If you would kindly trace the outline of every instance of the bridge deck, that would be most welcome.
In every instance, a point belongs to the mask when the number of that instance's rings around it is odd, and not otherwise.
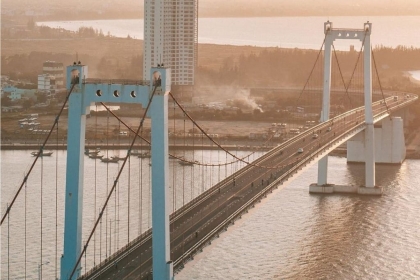
[[[261,198],[284,181],[292,177],[305,166],[316,158],[323,156],[340,144],[364,129],[364,111],[361,107],[338,116],[325,123],[320,124],[302,133],[271,150],[255,161],[219,183],[196,198],[171,215],[170,224],[171,258],[174,262],[174,269],[182,267],[185,260],[192,258],[199,250],[224,230],[236,219],[250,208]],[[151,279],[152,255],[151,244],[151,230],[141,236],[88,273],[81,279]],[[417,100],[417,96],[411,95],[411,98],[401,98],[395,101],[391,96],[386,102],[391,111],[395,111]],[[374,119],[375,123],[388,116],[383,103],[378,101],[373,104]],[[319,134],[318,138],[311,137],[315,133]],[[298,148],[303,148],[303,152],[299,153]]]

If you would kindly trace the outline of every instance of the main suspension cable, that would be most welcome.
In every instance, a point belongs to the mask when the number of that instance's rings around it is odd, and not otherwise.
[[[30,174],[40,156],[41,156],[45,146],[49,139],[55,127],[58,123],[59,118],[63,112],[64,108],[67,103],[71,93],[73,90],[76,83],[73,83],[58,114],[46,138],[40,148],[29,170],[26,174],[20,186],[12,200],[8,205],[6,211],[1,220],[0,225],[0,227],[3,223],[5,219],[9,214],[11,209],[15,202]]]
[[[174,154],[169,153],[169,156],[183,162],[190,163],[197,165],[210,166],[219,166],[230,165],[235,163],[239,160],[230,161],[232,162],[227,162],[220,164],[214,164],[199,162],[192,161],[188,160],[183,157],[180,157]],[[135,136],[140,138],[141,139],[149,145],[151,145],[151,142],[139,134],[136,134],[134,130],[127,124],[118,116],[108,107],[103,103],[101,103],[107,111],[111,114],[121,123],[130,131],[135,134]],[[253,152],[248,155],[243,157],[242,159],[244,159],[248,156],[253,154],[256,152]],[[270,140],[272,138],[269,138],[266,142]],[[208,134],[207,137],[209,137]]]
[[[348,87],[349,87],[353,76],[351,77],[348,85],[347,86],[344,80],[343,74],[341,70],[341,68],[337,55],[334,44],[332,45],[335,59],[336,60],[338,69],[340,74],[341,80],[343,84],[345,90],[345,94],[346,94],[350,103],[350,108],[352,108],[352,101],[349,95],[348,91]],[[355,66],[356,67],[357,65],[357,61]],[[353,73],[354,75],[354,70]]]
[[[72,278],[80,262],[82,257],[86,250],[100,220],[116,187],[118,182],[126,163],[128,158],[130,155],[136,139],[134,136],[133,139],[119,171],[109,192],[104,204],[102,208],[91,232],[86,242],[70,275],[69,279]],[[143,124],[151,104],[157,88],[158,84],[156,84],[153,89],[153,91],[149,99],[149,101],[144,113],[137,130],[136,134],[139,134],[140,129],[143,127]]]
[[[310,78],[312,75],[315,68],[317,64],[317,62],[322,52],[323,47],[324,47],[327,35],[329,31],[329,29],[325,34],[323,42],[320,48],[313,66],[307,79],[302,90],[301,91],[297,100],[298,101],[299,101],[309,82]]]
[[[197,127],[208,139],[221,149],[234,158],[248,165],[261,168],[270,169],[277,169],[281,167],[283,166],[268,167],[270,166],[263,166],[249,162],[243,159],[238,157],[223,147],[216,141],[206,133],[204,129],[200,126],[198,124],[188,113],[182,106],[175,98],[170,91],[169,94],[172,98],[174,101],[185,114]]]
[[[332,44],[333,49],[335,57],[338,67],[341,77],[343,84],[345,88],[345,92],[347,95],[349,99],[351,108],[352,108],[352,102],[348,92],[348,90],[351,84],[360,59],[361,54],[364,47],[364,45],[366,37],[366,32],[365,32],[361,47],[359,51],[355,66],[354,67],[349,81],[347,85],[346,85],[341,69],[336,52],[334,44]]]
[[[382,97],[384,101],[384,103],[386,107],[386,111],[388,112],[389,116],[391,116],[391,112],[390,111],[387,103],[385,97],[381,83],[379,76],[378,71],[374,54],[372,47],[371,50],[372,58],[376,74]]]

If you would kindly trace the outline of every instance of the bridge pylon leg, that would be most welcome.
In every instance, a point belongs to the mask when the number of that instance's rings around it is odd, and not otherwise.
[[[142,104],[143,108],[148,105],[152,92],[154,93],[149,112],[152,126],[152,146],[151,150],[152,172],[152,235],[153,279],[162,280],[173,280],[173,265],[170,259],[169,224],[169,162],[168,139],[168,96],[170,91],[171,81],[170,69],[161,67],[151,68],[151,82],[150,86],[135,84],[108,83],[104,84],[96,83],[89,83],[87,75],[87,66],[75,64],[67,68],[67,88],[70,89],[70,81],[78,81],[69,100],[66,183],[65,202],[64,251],[61,260],[61,266],[60,279],[67,280],[74,280],[78,278],[81,272],[80,255],[82,251],[82,244],[81,240],[82,232],[83,181],[86,116],[87,110],[92,102],[105,102]]]
[[[86,122],[86,109],[83,104],[83,98],[81,78],[87,76],[87,66],[76,65],[67,70],[67,88],[70,89],[70,82],[76,78],[80,81],[74,88],[70,96],[69,100],[67,144],[66,185],[65,198],[64,240],[64,249],[61,261],[61,279],[68,280],[78,258],[81,252],[82,244],[82,226],[83,192],[84,168],[85,130]],[[76,279],[80,276],[80,263],[78,268],[70,280]]]
[[[151,106],[151,117],[152,133],[151,137],[152,143],[151,149],[152,171],[152,240],[153,274],[153,279],[160,280],[173,280],[173,266],[170,257],[169,218],[169,162],[168,139],[168,96],[170,89],[170,72],[163,69],[156,68],[152,68],[152,80],[156,77],[156,73],[160,72],[161,86],[157,87]]]
[[[318,162],[318,179],[317,184],[311,184],[308,192],[315,193],[325,193],[342,192],[346,193],[353,192],[370,195],[381,195],[382,189],[375,186],[375,145],[373,119],[372,100],[371,44],[370,39],[372,24],[368,22],[364,24],[363,29],[355,30],[333,29],[332,23],[328,21],[324,25],[325,40],[324,61],[323,99],[320,122],[325,122],[329,120],[330,106],[331,76],[331,50],[334,40],[339,39],[353,39],[357,38],[363,42],[364,51],[364,91],[365,113],[365,121],[366,125],[364,142],[366,151],[365,156],[365,168],[366,182],[365,187],[345,186],[338,186],[327,183],[327,178],[328,160],[326,155]]]
[[[330,104],[331,82],[331,70],[332,56],[331,58],[332,50],[333,38],[329,34],[333,24],[328,22],[324,24],[324,31],[326,35],[325,43],[324,58],[324,67],[323,88],[322,109],[320,118],[320,122],[327,122],[330,117]],[[324,186],[327,184],[328,166],[328,154],[318,162],[318,175],[317,186]]]
[[[366,125],[365,132],[365,187],[360,187],[357,193],[364,194],[382,194],[382,188],[375,186],[375,148],[374,125],[373,119],[372,98],[372,72],[371,49],[371,43],[370,36],[372,25],[370,22],[364,24],[364,29],[366,33],[364,44],[364,89],[365,121]]]

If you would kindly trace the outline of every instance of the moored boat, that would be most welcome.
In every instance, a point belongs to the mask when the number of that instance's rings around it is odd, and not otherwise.
[[[96,154],[89,154],[89,158],[96,159],[100,159],[104,156],[102,155],[101,155],[94,153]]]
[[[189,161],[183,161],[182,160],[178,161],[179,164],[183,166],[191,166],[195,164],[197,164],[200,162],[196,161],[193,162]]]
[[[139,153],[138,158],[151,158],[151,154],[149,152],[145,152],[140,154]]]
[[[84,154],[89,156],[90,155],[97,155],[100,151],[100,149],[99,148],[95,148],[97,149],[92,151],[88,149],[85,149],[85,150]]]
[[[126,159],[124,158],[126,157],[115,156],[111,156],[111,158],[117,160],[117,161],[122,160]]]
[[[42,152],[40,156],[51,156],[53,153],[54,152]],[[36,156],[38,156],[39,152],[37,151],[33,151],[35,152],[31,152],[31,155]]]
[[[101,158],[101,161],[107,163],[117,163],[118,161],[118,159],[110,158]]]

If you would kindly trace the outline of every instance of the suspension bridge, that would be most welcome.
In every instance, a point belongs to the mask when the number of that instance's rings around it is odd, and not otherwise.
[[[88,66],[77,63],[67,67],[67,81],[68,95],[29,168],[20,172],[25,174],[2,212],[2,278],[13,279],[39,278],[60,279],[173,279],[176,272],[258,202],[312,163],[318,161],[318,177],[315,184],[308,186],[309,191],[316,193],[351,192],[362,194],[380,195],[383,189],[375,184],[375,125],[382,123],[382,137],[392,144],[390,158],[381,158],[383,162],[400,163],[404,158],[402,122],[396,114],[417,100],[416,94],[383,91],[370,41],[372,23],[365,23],[362,29],[334,29],[330,21],[324,24],[325,37],[307,80],[302,90],[294,94],[295,104],[285,119],[278,120],[285,125],[280,132],[283,140],[269,151],[239,151],[226,148],[210,135],[171,92],[171,70],[161,66],[150,69],[150,81],[109,80],[91,79],[88,75]],[[328,153],[349,140],[353,146],[348,148],[347,157],[365,161],[366,182],[364,187],[336,186],[327,181]],[[85,151],[86,135],[93,136],[96,147],[103,135],[110,136],[109,119],[118,119],[118,130],[127,129],[129,134],[123,139],[118,138],[120,147],[125,144],[124,155],[111,157],[114,152],[105,142],[105,154],[98,157],[99,151]],[[355,54],[355,65],[347,78],[339,62],[340,53],[334,49],[334,41],[342,39],[360,40],[361,50]],[[62,156],[65,165],[59,165],[59,152],[55,151],[55,160],[44,155],[48,141],[58,144],[61,134],[60,118],[68,102],[67,151]],[[110,108],[110,104],[131,104],[139,113],[139,124],[133,128]],[[91,105],[106,109],[106,131],[100,131],[97,115],[87,119]],[[363,158],[356,154],[355,148],[363,147]],[[185,147],[180,150],[169,149],[170,144]],[[198,149],[185,149],[187,142]],[[86,132],[87,124],[93,125],[93,130]],[[150,125],[150,132],[144,128],[146,123]],[[212,146],[213,151],[206,150],[205,146]],[[267,141],[272,141],[273,133]]]

